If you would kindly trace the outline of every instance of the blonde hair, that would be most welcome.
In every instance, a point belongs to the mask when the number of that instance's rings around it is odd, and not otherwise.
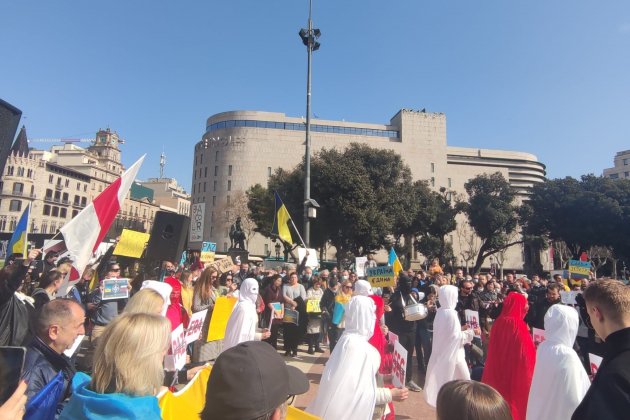
[[[134,294],[128,302],[124,309],[123,313],[143,313],[156,314],[160,315],[165,302],[163,297],[154,289],[145,288]]]
[[[164,317],[154,314],[138,313],[128,314],[121,315],[109,324],[100,338],[94,354],[93,376],[90,385],[90,389],[98,393],[121,393],[134,396],[146,396],[155,395],[163,383],[164,375],[162,364],[164,355],[169,346],[171,327],[170,322]]]

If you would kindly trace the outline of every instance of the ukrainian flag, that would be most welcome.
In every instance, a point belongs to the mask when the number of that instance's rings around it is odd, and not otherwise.
[[[275,210],[274,221],[271,233],[278,235],[283,241],[293,244],[293,242],[288,223],[291,218],[286,207],[280,198],[276,191],[274,192],[275,202]]]
[[[24,211],[9,242],[7,249],[7,256],[14,254],[22,254],[23,257],[26,257],[27,245],[27,236],[28,224],[30,208],[30,203]]]
[[[394,274],[397,275],[403,270],[402,265],[393,247],[391,247],[389,252],[388,261],[388,265],[393,267]]]

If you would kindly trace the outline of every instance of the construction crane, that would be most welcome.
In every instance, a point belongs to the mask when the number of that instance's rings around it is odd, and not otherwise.
[[[28,139],[28,143],[68,143],[72,144],[81,143],[94,143],[95,139],[93,138],[37,138],[35,139]],[[125,143],[124,139],[120,138],[118,140],[119,145]]]

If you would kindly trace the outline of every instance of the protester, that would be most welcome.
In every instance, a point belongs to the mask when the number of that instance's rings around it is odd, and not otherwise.
[[[399,343],[407,350],[406,379],[407,383],[406,385],[408,389],[415,392],[419,392],[422,390],[413,380],[413,352],[415,345],[416,325],[416,321],[406,321],[404,314],[404,308],[408,305],[418,303],[411,297],[411,279],[402,273],[398,279],[398,290],[390,297],[391,317],[388,326],[391,331],[398,335]]]
[[[220,280],[220,284],[218,288],[218,296],[233,296],[235,292],[238,292],[237,287],[233,280],[233,276],[230,272],[226,272],[221,275]]]
[[[415,348],[419,371],[425,374],[432,352],[432,341],[434,326],[434,322],[437,311],[437,297],[439,289],[436,285],[430,285],[424,288],[425,292],[425,297],[421,302],[426,305],[428,314],[425,318],[417,321],[416,330]]]
[[[0,346],[22,346],[28,338],[29,320],[34,311],[34,307],[25,296],[23,297],[17,292],[22,285],[25,277],[30,265],[39,255],[40,251],[36,249],[31,249],[27,258],[20,264],[13,264],[0,270]]]
[[[577,354],[572,348],[578,331],[579,319],[577,311],[573,308],[562,305],[553,305],[547,312],[544,319],[545,340],[538,346],[536,360],[527,409],[527,420],[540,420],[569,419],[588,390],[590,382]]]
[[[150,288],[143,288],[131,297],[122,313],[147,313],[160,315],[164,316],[163,311],[165,300],[159,292]],[[164,283],[162,283],[166,286],[171,287]]]
[[[53,269],[42,275],[39,283],[39,287],[35,289],[32,295],[34,302],[35,309],[38,310],[45,304],[55,299],[58,291],[63,281],[63,274],[58,269]]]
[[[307,314],[308,318],[307,331],[308,353],[312,355],[316,352],[323,353],[323,351],[320,346],[319,338],[321,330],[321,312],[311,312]],[[317,306],[319,309],[319,303],[323,295],[323,290],[319,278],[313,276],[312,287],[307,290],[307,301],[312,300],[317,302]]]
[[[486,363],[483,373],[482,382],[492,386],[503,396],[510,406],[514,420],[524,420],[526,416],[527,405],[536,356],[536,352],[531,335],[524,319],[528,309],[526,297],[518,292],[513,292],[508,294],[504,302],[501,314],[495,322],[492,329]]]
[[[472,342],[475,332],[466,325],[462,327],[455,309],[458,299],[458,289],[451,285],[446,285],[439,288],[439,298],[440,306],[437,310],[434,322],[433,346],[427,369],[424,390],[424,397],[426,402],[433,407],[437,405],[438,392],[444,384],[455,379],[470,380],[470,374],[465,359],[464,345]]]
[[[43,260],[42,266],[42,270],[41,274],[42,276],[44,275],[51,270],[55,269],[57,266],[58,253],[55,251],[51,251],[47,253],[46,253]]]
[[[193,280],[192,282],[193,277],[191,272],[186,270],[182,272],[179,279],[181,286],[181,296],[182,306],[186,313],[189,319],[192,315],[192,307],[194,291]]]
[[[585,419],[627,419],[630,411],[630,288],[619,281],[613,280],[598,280],[591,283],[582,294],[585,301],[591,324],[598,336],[605,342],[603,360],[588,392],[572,416],[572,420]]]
[[[87,297],[89,293],[89,285],[95,272],[94,268],[86,268],[79,280],[71,287],[66,296],[68,298],[75,300],[83,306],[84,310],[87,309],[86,302],[87,304]]]
[[[326,334],[327,334],[330,352],[332,353],[339,337],[337,325],[332,323],[332,317],[334,313],[335,303],[335,299],[338,287],[338,281],[331,279],[327,281],[327,287],[323,294],[322,298],[320,301],[320,308],[322,312],[322,323]],[[323,272],[319,274],[323,282],[324,280]],[[329,276],[326,273],[326,278]]]
[[[142,283],[141,290],[147,289],[151,289],[158,293],[161,296],[163,305],[161,311],[157,312],[163,316],[166,316],[167,310],[169,306],[170,302],[170,298],[172,290],[172,287],[167,283],[154,280],[146,280]],[[127,309],[127,306],[124,307]],[[129,303],[126,304],[129,305]]]
[[[77,373],[72,382],[73,394],[61,414],[60,419],[76,420],[102,418],[135,419],[157,419],[161,418],[156,395],[163,383],[164,375],[162,364],[165,353],[169,347],[171,330],[169,321],[164,316],[141,313],[120,315],[105,330],[95,352],[93,374],[92,378],[82,373]]]
[[[103,283],[101,279],[99,287],[94,290],[88,297],[88,311],[93,326],[91,336],[92,347],[95,348],[99,338],[103,333],[105,328],[124,309],[127,299],[118,299],[102,300],[102,293]],[[107,264],[106,274],[103,280],[108,279],[115,279],[119,277],[120,273],[120,265],[116,262],[111,262]]]
[[[291,272],[289,275],[289,283],[283,286],[283,293],[285,305],[285,310],[294,310],[298,311],[298,325],[291,322],[284,322],[283,325],[285,356],[290,356],[297,357],[298,346],[305,331],[307,322],[305,302],[306,300],[306,291],[303,285],[299,284],[297,273]]]
[[[22,377],[27,383],[28,387],[26,393],[29,400],[36,395],[61,371],[63,375],[64,389],[60,399],[57,403],[60,403],[70,395],[70,384],[75,374],[74,365],[64,353],[67,349],[71,348],[78,336],[85,333],[84,329],[85,313],[80,304],[70,299],[57,299],[43,305],[37,316],[34,326],[35,335],[27,350]]]
[[[208,310],[201,333],[201,337],[207,337],[210,323],[216,301],[219,296],[219,292],[214,286],[218,276],[218,271],[213,267],[207,267],[201,274],[194,287],[192,309],[193,313]],[[223,341],[219,340],[207,341],[202,339],[195,342],[193,346],[193,353],[192,358],[193,362],[203,362],[216,359],[222,350]]]
[[[243,342],[256,340],[259,341],[270,337],[270,333],[268,329],[261,332],[257,332],[258,316],[256,310],[256,305],[258,294],[258,282],[253,278],[249,278],[242,281],[240,289],[239,300],[232,312],[228,321],[223,342],[223,352]]]
[[[376,375],[380,365],[380,357],[378,351],[367,342],[374,330],[374,324],[376,320],[374,302],[366,296],[354,296],[348,305],[345,331],[326,364],[320,383],[318,393],[313,402],[305,410],[326,420],[363,419],[372,419],[376,405],[386,404],[394,399],[406,399],[406,389],[397,389],[377,388]]]
[[[186,311],[182,304],[182,286],[178,279],[175,277],[176,267],[173,263],[167,261],[163,264],[166,275],[163,282],[170,285],[172,289],[171,294],[169,299],[170,301],[167,311],[166,316],[171,322],[172,330],[175,330],[178,326],[182,324],[186,327],[189,319]]]
[[[560,285],[553,283],[547,287],[545,299],[537,300],[530,308],[527,315],[526,320],[531,327],[540,329],[544,329],[544,322],[547,311],[553,306],[561,302],[560,293]]]
[[[207,385],[205,406],[200,416],[202,420],[235,420],[256,419],[285,420],[289,397],[305,393],[310,386],[305,374],[295,367],[287,365],[268,343],[249,341],[237,345],[223,352],[215,362]]]
[[[490,386],[475,381],[463,380],[455,380],[447,383],[441,387],[437,397],[437,420],[512,420],[512,417],[509,406],[499,393]]]
[[[272,304],[274,303],[284,305],[284,299],[282,291],[282,277],[278,274],[274,274],[271,278],[271,283],[263,290],[262,295],[263,301],[265,305],[265,309],[263,312],[263,318],[270,331],[270,337],[264,341],[268,343],[275,349],[277,349],[277,341],[279,328],[282,324],[282,319],[271,316],[274,309]],[[269,324],[269,319],[272,322]]]

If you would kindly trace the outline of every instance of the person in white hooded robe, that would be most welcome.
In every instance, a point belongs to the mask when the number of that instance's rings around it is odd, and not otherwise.
[[[243,342],[250,341],[259,341],[267,338],[271,335],[267,329],[257,333],[258,315],[256,309],[256,305],[259,285],[256,279],[252,278],[247,278],[241,283],[238,299],[239,299],[232,312],[228,321],[222,348],[222,352]]]
[[[574,308],[558,304],[550,307],[544,318],[545,340],[538,346],[534,371],[527,407],[527,419],[538,420],[557,420],[570,419],[573,413],[584,397],[590,386],[590,380],[580,360],[573,347],[577,334],[579,323],[579,315]]]
[[[377,398],[377,389],[376,376],[380,363],[380,356],[378,352],[368,341],[373,333],[376,319],[374,302],[368,296],[354,296],[349,302],[346,314],[346,327],[327,363],[321,378],[318,393],[313,402],[305,410],[326,420],[368,420],[372,418]]]
[[[424,398],[429,405],[436,407],[438,392],[444,384],[453,380],[470,380],[470,374],[465,358],[464,345],[472,342],[475,332],[471,329],[463,330],[455,308],[458,301],[458,288],[451,285],[440,286],[439,293],[439,306],[434,320],[432,352],[428,364],[424,388]]]

